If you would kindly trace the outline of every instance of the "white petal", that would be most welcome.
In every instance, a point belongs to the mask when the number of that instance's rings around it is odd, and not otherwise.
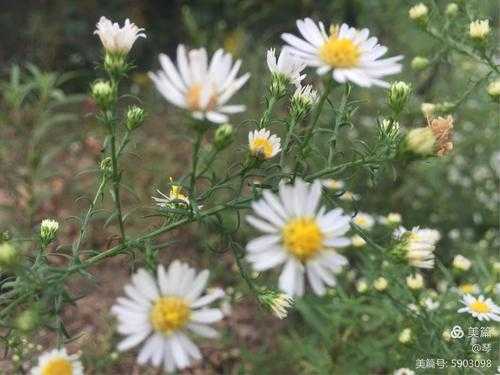
[[[223,318],[223,313],[218,309],[201,309],[203,310],[194,311],[191,315],[191,321],[197,323],[202,323],[206,324],[213,323],[219,321]]]

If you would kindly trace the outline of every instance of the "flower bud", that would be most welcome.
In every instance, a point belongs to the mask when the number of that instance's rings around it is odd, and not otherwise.
[[[405,106],[409,99],[411,92],[411,86],[405,82],[401,81],[398,81],[391,84],[390,88],[388,90],[388,102],[393,111],[397,113],[401,112]]]
[[[428,8],[424,3],[420,3],[410,8],[408,13],[410,18],[411,19],[415,21],[422,22],[426,22],[427,20],[428,12]]]
[[[480,41],[482,41],[486,39],[490,32],[489,20],[478,20],[471,22],[469,25],[469,35],[472,39]]]
[[[424,116],[428,118],[433,116],[433,115],[436,110],[436,105],[432,103],[422,103],[421,106],[421,110],[424,115]]]
[[[366,243],[366,242],[362,237],[357,234],[355,234],[355,235],[351,237],[351,243],[353,247],[358,247],[356,248],[363,247]]]
[[[409,288],[413,290],[423,289],[424,285],[424,280],[421,274],[419,273],[414,274],[416,275],[411,275],[406,278],[406,283]]]
[[[39,313],[37,309],[28,309],[19,314],[15,321],[15,325],[17,329],[23,332],[30,332],[38,326],[40,319]]]
[[[306,115],[317,102],[318,100],[318,95],[317,91],[313,89],[312,85],[307,85],[302,87],[298,87],[294,93],[290,101],[290,109],[291,115],[295,118],[299,118]]]
[[[263,290],[258,296],[259,301],[268,309],[273,312],[274,315],[280,319],[286,318],[288,314],[288,310],[293,304],[293,298],[283,293],[276,292],[269,290]]]
[[[233,135],[233,129],[232,125],[228,124],[224,124],[220,126],[219,126],[216,131],[214,137],[214,144],[216,148],[216,149],[221,150],[228,146],[232,141]]]
[[[130,67],[128,63],[127,65],[126,59],[126,55],[122,54],[106,53],[104,60],[104,69],[112,76],[117,77],[121,77],[125,75]]]
[[[408,150],[415,154],[422,156],[427,156],[432,154],[434,150],[435,142],[436,141],[433,133],[431,129],[427,127],[422,127],[420,128],[412,129],[407,135],[405,139],[405,143]]]
[[[420,71],[426,69],[429,65],[429,59],[426,58],[421,56],[416,56],[411,62],[411,68],[416,71]]]
[[[469,270],[472,264],[472,262],[467,258],[459,254],[460,255],[456,255],[453,260],[453,267],[457,269],[462,271],[466,271]]]
[[[143,124],[145,117],[145,113],[143,109],[137,106],[133,105],[128,108],[126,116],[126,124],[127,128],[131,131],[137,128]]]
[[[388,285],[388,284],[387,280],[383,277],[380,277],[374,281],[373,286],[377,291],[382,291],[386,289]]]
[[[500,97],[500,79],[490,83],[487,88],[487,92],[492,97],[490,98],[498,100]]]
[[[286,94],[289,81],[286,76],[280,73],[272,73],[272,75],[271,84],[269,89],[271,96],[278,98],[282,97]]]
[[[98,81],[93,84],[91,90],[91,94],[97,105],[103,109],[105,109],[112,103],[114,99],[114,95],[113,90],[110,83],[106,81]]]
[[[402,330],[398,338],[401,343],[407,343],[411,341],[412,336],[412,332],[410,328],[406,328]]]
[[[392,121],[384,118],[380,124],[380,130],[383,135],[388,138],[393,139],[397,137],[399,133],[400,126],[398,122],[396,121]]]
[[[459,9],[457,4],[452,2],[447,5],[445,12],[446,15],[450,17],[455,17],[457,14]]]
[[[14,267],[18,264],[20,255],[14,246],[9,242],[0,243],[0,268],[5,269],[9,269]]]
[[[41,223],[40,232],[40,236],[42,243],[46,246],[55,240],[57,236],[57,232],[59,228],[59,224],[57,221],[49,219],[44,219]]]
[[[100,169],[101,171],[105,176],[110,177],[112,174],[112,159],[111,157],[107,157],[100,162]]]

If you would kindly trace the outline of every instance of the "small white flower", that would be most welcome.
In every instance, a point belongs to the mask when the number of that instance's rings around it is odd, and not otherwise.
[[[301,81],[306,76],[300,74],[304,69],[306,65],[289,52],[286,48],[282,49],[277,60],[276,58],[275,49],[273,48],[267,51],[267,64],[270,71],[273,75],[280,75],[286,79],[290,83],[299,86]]]
[[[487,91],[490,96],[494,98],[496,98],[500,96],[500,79],[497,79],[497,80],[490,82],[490,83],[487,88]]]
[[[68,355],[65,348],[60,349],[54,349],[51,351],[43,353],[39,357],[37,366],[31,369],[30,374],[33,375],[84,375],[83,367],[78,355]]]
[[[250,131],[248,135],[249,149],[251,154],[256,157],[263,159],[270,159],[275,156],[281,151],[281,147],[280,143],[281,139],[275,135],[271,135],[270,131],[265,129]]]
[[[247,73],[236,79],[241,63],[241,59],[233,63],[232,55],[220,49],[214,53],[209,63],[206,48],[187,50],[182,44],[177,47],[177,68],[167,55],[160,53],[159,58],[162,69],[155,74],[150,71],[149,75],[158,90],[167,101],[179,107],[190,111],[193,117],[200,120],[206,119],[214,123],[224,123],[229,121],[228,114],[243,112],[246,106],[241,105],[227,105],[227,101],[246,83],[251,75]]]
[[[402,330],[398,338],[401,343],[407,343],[411,340],[412,336],[412,332],[410,328],[406,328]]]
[[[326,212],[325,207],[320,208],[321,192],[321,183],[318,179],[312,184],[307,183],[297,178],[294,185],[281,184],[279,188],[279,194],[275,195],[269,191],[264,191],[262,199],[253,203],[252,208],[255,216],[247,216],[248,223],[265,234],[248,242],[246,247],[247,253],[247,261],[251,263],[255,271],[260,272],[286,263],[279,278],[279,288],[289,296],[303,295],[305,287],[304,274],[306,274],[313,292],[318,295],[323,295],[327,292],[325,285],[332,287],[336,284],[335,274],[339,273],[347,263],[347,259],[336,252],[335,248],[350,246],[350,239],[344,236],[349,229],[349,217],[339,208]]]
[[[433,311],[439,308],[440,304],[439,301],[436,301],[431,298],[432,297],[427,297],[420,302],[421,305],[427,309],[425,310],[432,311]]]
[[[482,40],[486,38],[490,32],[489,20],[478,20],[471,22],[469,26],[469,34],[471,38],[475,39]]]
[[[352,222],[360,227],[365,230],[369,230],[374,226],[375,222],[374,218],[370,215],[366,213],[362,212],[358,212],[354,218],[353,218]]]
[[[127,337],[116,346],[119,351],[126,351],[145,341],[137,357],[137,361],[141,366],[149,362],[156,367],[163,366],[167,372],[171,372],[189,367],[193,362],[202,359],[201,352],[188,336],[191,332],[201,337],[214,338],[218,337],[218,332],[208,325],[223,319],[223,313],[219,309],[206,307],[212,302],[224,296],[224,292],[220,289],[215,289],[207,294],[203,295],[209,276],[209,271],[205,270],[198,273],[187,264],[176,260],[171,263],[167,271],[162,265],[158,266],[156,279],[144,269],[139,269],[137,273],[132,276],[132,282],[123,288],[128,297],[119,297],[111,310],[118,320],[117,332]]]
[[[488,321],[492,320],[495,321],[500,321],[500,308],[489,298],[485,299],[483,295],[479,295],[477,298],[469,294],[465,294],[462,299],[461,303],[462,303],[466,306],[458,309],[459,314],[460,313],[466,312],[470,314],[474,317],[481,321]]]
[[[146,38],[143,28],[139,28],[133,23],[131,23],[129,19],[126,19],[124,26],[120,28],[119,23],[113,23],[105,17],[101,17],[96,26],[94,33],[98,35],[105,49],[108,53],[127,54],[130,50],[137,38],[141,37]]]
[[[424,280],[421,274],[419,273],[414,274],[416,275],[409,275],[406,279],[407,286],[411,289],[416,290],[420,289],[424,287]]]
[[[394,371],[393,375],[415,375],[415,372],[410,369],[406,368],[401,368]]]
[[[331,26],[328,35],[322,22],[316,24],[310,17],[303,20],[297,20],[297,27],[303,39],[289,33],[282,34],[282,39],[290,45],[290,52],[300,58],[309,66],[317,68],[317,73],[323,75],[330,72],[335,80],[341,83],[349,81],[363,87],[377,86],[386,87],[390,86],[380,78],[387,75],[399,73],[402,65],[398,63],[404,56],[399,56],[383,59],[378,59],[387,52],[387,48],[378,44],[377,38],[369,36],[369,29],[358,30],[345,24],[338,26]]]
[[[356,289],[359,293],[363,293],[368,290],[368,283],[363,279],[359,279],[356,284]]]
[[[453,260],[453,267],[457,268],[457,269],[465,271],[469,270],[472,264],[472,262],[467,258],[459,254],[460,255],[456,255]]]
[[[421,3],[418,4],[410,8],[408,13],[411,20],[418,20],[423,18],[427,16],[428,12],[428,8],[425,4]]]
[[[402,222],[402,218],[401,214],[397,213],[389,213],[388,215],[384,217],[384,216],[379,217],[379,222],[384,225],[396,225],[401,223]]]
[[[461,294],[478,294],[480,293],[480,289],[478,285],[477,284],[469,283],[466,283],[459,285],[455,291]]]
[[[435,244],[440,240],[440,235],[438,231],[431,229],[419,229],[418,227],[414,227],[411,231],[407,231],[404,227],[401,227],[395,231],[395,236],[397,239],[402,241],[406,259],[410,265],[420,268],[433,268],[434,266],[435,254],[434,256]]]

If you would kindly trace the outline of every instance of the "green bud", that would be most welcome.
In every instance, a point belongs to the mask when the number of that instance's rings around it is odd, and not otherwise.
[[[143,124],[145,117],[145,113],[143,109],[137,106],[134,105],[129,107],[127,112],[126,119],[126,124],[127,128],[131,131],[137,128]]]
[[[93,84],[91,90],[91,94],[97,105],[103,109],[105,109],[113,102],[114,98],[113,90],[110,83],[106,81],[98,81]]]
[[[395,113],[399,113],[403,110],[409,99],[411,92],[411,86],[405,82],[401,81],[393,82],[388,90],[388,101],[389,105]]]
[[[317,91],[313,89],[312,85],[305,85],[307,86],[298,87],[295,91],[290,100],[290,112],[293,117],[298,119],[308,114],[312,108],[318,101],[318,95]]]
[[[451,17],[455,17],[457,14],[459,9],[457,4],[455,3],[449,3],[446,8],[445,13],[447,16]]]
[[[107,157],[100,162],[100,169],[101,171],[105,176],[110,177],[112,174],[112,159],[111,157]]]
[[[41,222],[40,233],[41,240],[44,245],[48,245],[49,244],[56,239],[57,235],[57,232],[59,228],[59,224],[57,221],[49,219],[45,219]]]
[[[432,155],[434,151],[436,139],[431,129],[427,127],[422,127],[420,128],[412,129],[407,135],[405,139],[405,148],[409,151],[417,155],[421,156],[425,156]]]
[[[272,77],[271,84],[269,89],[271,96],[279,98],[285,95],[287,91],[287,87],[290,82],[289,81],[288,76],[287,78],[284,74],[277,72],[273,73],[272,72]]]
[[[488,93],[493,100],[499,100],[500,98],[500,79],[497,80],[492,82],[488,85],[487,90]]]
[[[15,321],[16,328],[23,332],[30,332],[38,326],[40,319],[39,313],[37,309],[28,309],[19,314]]]
[[[417,22],[424,24],[427,22],[428,18],[428,8],[425,4],[421,3],[418,4],[410,8],[408,13],[410,18],[411,19]]]
[[[4,242],[0,244],[0,268],[10,269],[14,267],[18,264],[20,256],[19,252],[15,248],[10,242]]]
[[[411,62],[411,68],[416,71],[420,71],[426,69],[429,65],[429,59],[426,58],[421,56],[416,56]]]
[[[126,54],[120,53],[106,53],[104,61],[104,68],[111,76],[116,77],[121,77],[125,75],[129,69],[129,66],[126,61]]]
[[[233,129],[232,125],[228,124],[224,124],[220,126],[219,126],[215,133],[214,140],[214,146],[219,150],[221,150],[228,146],[232,141],[233,133]]]

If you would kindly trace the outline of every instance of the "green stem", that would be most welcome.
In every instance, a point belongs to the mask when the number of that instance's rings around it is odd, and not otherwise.
[[[115,130],[114,126],[112,127],[110,140],[111,146],[112,170],[113,199],[115,204],[121,237],[121,242],[124,243],[126,239],[125,234],[121,204],[120,195],[120,185],[121,175],[118,168],[118,156],[116,146],[116,139]]]
[[[298,119],[294,116],[291,120],[285,137],[284,145],[281,151],[280,160],[280,165],[283,170],[285,156],[287,152],[290,145],[290,140],[296,125],[298,123]]]
[[[266,110],[265,110],[259,123],[259,129],[265,128],[269,125],[273,109],[277,101],[277,99],[275,96],[271,96],[267,101],[267,105]]]
[[[202,140],[204,134],[204,130],[200,129],[196,129],[196,136],[193,144],[192,157],[192,168],[190,182],[190,192],[191,200],[193,207],[196,206],[195,198],[196,196],[196,189],[197,171],[197,167],[199,159],[199,153]]]

